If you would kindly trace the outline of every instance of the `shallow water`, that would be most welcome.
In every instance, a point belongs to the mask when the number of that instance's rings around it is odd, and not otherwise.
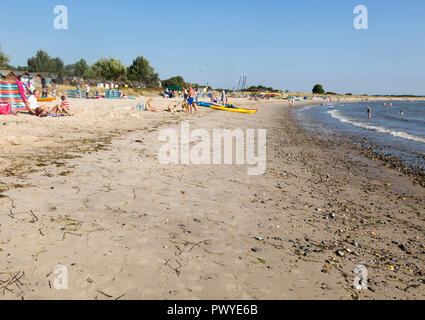
[[[305,126],[319,128],[327,132],[347,135],[357,140],[365,140],[371,144],[377,146],[379,151],[386,154],[392,154],[401,158],[406,161],[411,165],[421,167],[425,167],[425,101],[409,101],[385,101],[386,105],[384,108],[384,101],[380,101],[355,103],[340,103],[317,105],[309,106],[296,110],[297,117],[302,121]],[[367,105],[372,111],[372,117],[368,120]]]

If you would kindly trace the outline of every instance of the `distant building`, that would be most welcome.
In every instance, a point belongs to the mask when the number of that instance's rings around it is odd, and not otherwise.
[[[10,70],[0,70],[0,76],[1,79],[12,80],[16,80],[18,77],[15,73],[14,71]]]
[[[31,82],[31,84],[34,84],[34,79],[32,75],[31,77],[31,74],[27,72],[22,72],[16,72],[17,76],[18,74],[18,79],[23,83],[27,85]]]
[[[62,85],[64,80],[62,76],[54,74],[50,74],[50,76],[52,80],[52,82],[53,82],[58,85]]]
[[[41,73],[40,75],[44,80],[46,84],[50,84],[53,80],[55,76],[56,75],[52,75],[48,73]]]
[[[33,79],[33,83],[36,84],[41,85],[42,81],[42,79],[38,73],[30,73],[32,72],[29,73],[31,78]]]
[[[66,77],[68,78],[64,78],[63,81],[63,83],[61,84],[66,85],[68,86],[72,84],[72,78]]]

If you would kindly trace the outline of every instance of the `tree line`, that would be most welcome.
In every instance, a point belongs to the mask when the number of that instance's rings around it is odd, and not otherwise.
[[[123,64],[119,59],[111,58],[102,58],[92,65],[88,64],[85,59],[81,59],[77,62],[73,64],[65,65],[62,59],[58,57],[54,58],[50,56],[45,50],[39,50],[34,57],[29,58],[27,62],[27,66],[22,66],[14,67],[9,65],[10,57],[2,52],[0,44],[0,69],[10,69],[20,71],[47,73],[57,74],[63,77],[70,77],[74,76],[89,80],[94,80],[129,81],[138,82],[142,83],[148,87],[159,87],[160,81],[159,76],[146,58],[139,56],[135,58],[129,67]]]
[[[261,85],[257,85],[259,86],[251,86],[248,88],[241,91],[248,92],[281,92],[281,90],[272,88],[273,87],[268,87]]]

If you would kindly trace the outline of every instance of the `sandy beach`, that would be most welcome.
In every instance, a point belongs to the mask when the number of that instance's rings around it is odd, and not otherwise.
[[[232,98],[233,104],[260,109],[256,114],[249,115],[199,108],[199,114],[145,112],[135,110],[137,103],[146,103],[147,97],[134,100],[70,100],[74,117],[38,118],[25,115],[0,117],[0,166],[0,299],[345,299],[424,299],[425,205],[424,189],[409,176],[387,167],[383,161],[370,159],[350,143],[332,135],[319,136],[302,130],[285,100],[252,101]],[[267,129],[267,170],[262,176],[247,175],[248,165],[163,165],[158,161],[159,131],[169,128],[180,130],[181,121],[190,121],[191,130],[200,129]],[[357,291],[352,288],[356,277],[354,270],[360,265],[366,266],[368,274],[368,289]],[[68,290],[57,290],[54,285],[56,265],[66,266],[68,273]],[[162,109],[180,100],[154,98],[154,105]]]

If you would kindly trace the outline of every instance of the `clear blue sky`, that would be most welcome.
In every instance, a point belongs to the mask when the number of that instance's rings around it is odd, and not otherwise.
[[[228,0],[200,1],[90,0],[50,0],[36,1],[22,0],[18,1],[1,1],[0,42],[3,52],[12,56],[12,65],[25,65],[28,58],[35,55],[37,49],[44,49],[53,57],[61,57],[67,65],[84,57],[91,65],[101,57],[116,57],[129,66],[135,56],[142,55],[149,60],[162,80],[177,75],[183,76],[188,82],[209,83],[215,87],[232,88],[241,74],[248,74],[248,85],[261,84],[281,89],[310,91],[315,83],[322,83],[328,91],[376,94],[425,94],[425,0],[355,0],[301,0],[297,1],[273,0],[252,1]],[[57,5],[67,5],[69,12],[69,30],[59,31],[53,28],[53,8]],[[354,30],[354,6],[365,4],[369,10],[369,30]]]

